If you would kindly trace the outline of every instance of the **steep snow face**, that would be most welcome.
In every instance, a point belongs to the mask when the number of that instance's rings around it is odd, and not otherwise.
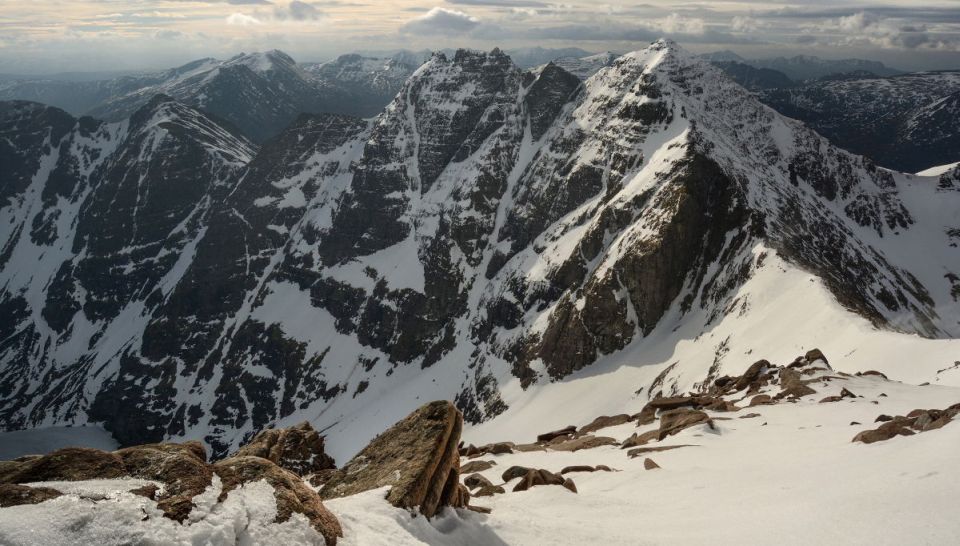
[[[620,55],[608,52],[582,57],[566,57],[555,59],[552,63],[583,80],[586,80],[600,70],[611,65]]]
[[[882,338],[874,347],[916,347],[909,373],[927,376],[942,368],[960,327],[956,212],[959,202],[948,174],[939,179],[893,173],[838,149],[799,123],[779,115],[721,73],[663,40],[622,57],[584,82],[554,64],[524,73],[501,52],[436,55],[413,74],[382,114],[370,121],[333,115],[303,116],[241,168],[244,145],[217,136],[220,169],[235,169],[182,239],[157,261],[149,289],[121,280],[127,269],[97,254],[110,268],[95,268],[89,257],[100,244],[113,260],[127,237],[102,228],[82,230],[84,245],[68,247],[87,263],[87,277],[68,286],[85,303],[52,315],[81,330],[127,298],[132,313],[93,343],[61,344],[61,360],[77,366],[55,391],[21,379],[16,362],[44,369],[40,353],[17,361],[17,345],[4,356],[7,414],[15,427],[98,420],[123,443],[202,437],[221,455],[263,427],[309,420],[327,433],[333,454],[341,461],[402,415],[429,399],[454,398],[470,422],[554,412],[558,406],[603,405],[611,392],[635,396],[638,403],[657,392],[681,391],[750,363],[742,356],[762,347],[764,352],[830,344],[847,352]],[[116,196],[139,203],[131,176],[116,176]],[[44,306],[41,298],[17,304],[23,316],[36,316]],[[149,248],[166,226],[131,248]],[[27,268],[6,266],[3,274],[22,275]],[[198,122],[187,135],[211,134]],[[144,137],[128,155],[152,142]]]

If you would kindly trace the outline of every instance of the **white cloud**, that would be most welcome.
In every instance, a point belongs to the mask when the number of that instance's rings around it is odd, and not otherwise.
[[[401,32],[412,34],[432,34],[455,35],[471,31],[481,24],[479,19],[463,12],[434,6],[430,11],[407,22],[400,28]]]
[[[227,24],[231,25],[246,26],[259,25],[263,23],[260,20],[252,16],[241,13],[234,13],[229,16],[226,19]]]
[[[759,20],[748,16],[734,16],[731,21],[731,30],[740,33],[745,33],[754,32],[761,28],[762,24]]]
[[[669,16],[656,20],[655,23],[656,28],[663,32],[670,34],[703,34],[706,26],[703,19],[685,17],[672,12]]]

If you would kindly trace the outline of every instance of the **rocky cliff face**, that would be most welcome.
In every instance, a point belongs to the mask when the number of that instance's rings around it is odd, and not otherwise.
[[[378,427],[368,427],[372,407],[385,414],[412,409],[418,397],[453,398],[470,423],[493,417],[506,408],[500,391],[519,377],[520,387],[563,378],[650,335],[665,319],[705,330],[726,313],[749,313],[749,303],[736,292],[772,252],[822,278],[838,300],[880,326],[932,337],[956,336],[960,309],[941,270],[960,271],[956,253],[942,252],[921,268],[903,248],[931,222],[917,216],[927,190],[915,180],[840,150],[805,126],[767,108],[722,73],[664,41],[624,56],[583,83],[554,64],[525,73],[500,51],[436,55],[413,75],[383,112],[370,122],[339,115],[306,115],[257,151],[213,120],[175,102],[156,101],[123,124],[88,127],[56,112],[25,105],[5,106],[3,128],[24,142],[0,153],[15,158],[18,177],[3,213],[17,229],[3,246],[5,287],[0,408],[8,428],[91,420],[101,422],[124,444],[201,434],[216,453],[225,453],[264,427],[302,421],[351,431],[343,443],[360,448]],[[69,177],[76,211],[58,221],[72,228],[66,242],[27,239],[53,210],[36,197],[65,183],[52,172],[66,141],[76,166]],[[29,274],[29,257],[42,255],[44,276]],[[176,122],[152,122],[160,109],[176,110]],[[168,145],[191,159],[188,165],[172,159]],[[935,244],[950,248],[942,227]]]

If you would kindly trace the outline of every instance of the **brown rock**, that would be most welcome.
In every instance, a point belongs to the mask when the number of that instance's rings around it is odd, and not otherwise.
[[[859,372],[855,374],[858,376],[875,376],[880,377],[888,381],[888,377],[884,374],[880,372],[873,370],[867,370],[869,371]]]
[[[745,419],[761,417],[761,414],[757,413],[749,413],[738,417],[741,419]]]
[[[477,506],[473,505],[468,505],[466,508],[471,511],[483,514],[488,514],[492,513],[492,509],[488,507]]]
[[[309,483],[315,487],[321,487],[327,483],[336,473],[336,469],[325,469],[316,472],[308,477]]]
[[[459,448],[459,454],[464,457],[469,457],[481,455],[482,451],[474,445],[470,444],[469,446]]]
[[[644,463],[643,462],[645,470],[650,470],[657,469],[661,468],[656,462],[649,458],[645,458]]]
[[[521,481],[512,489],[515,492],[525,491],[532,487],[542,485],[564,485],[565,479],[561,476],[543,469],[530,469],[521,479]]]
[[[474,457],[486,454],[496,455],[501,454],[512,454],[515,446],[512,442],[498,442],[481,446],[478,453]]]
[[[386,498],[394,506],[410,509],[418,508],[423,515],[431,518],[444,506],[462,507],[460,496],[459,460],[457,447],[462,427],[462,415],[450,402],[439,401],[426,404],[377,437],[328,481],[320,492],[323,498],[336,498],[386,486],[392,486]]]
[[[537,443],[547,443],[559,437],[573,435],[577,431],[577,427],[571,425],[561,429],[538,435],[537,438]]]
[[[589,435],[567,440],[550,446],[553,451],[576,451],[586,449],[591,449],[603,446],[614,445],[620,444],[615,438]]]
[[[7,484],[0,484],[0,508],[29,504],[36,504],[59,497],[63,494],[55,489],[44,487],[31,487],[23,485],[5,483]]]
[[[489,486],[493,486],[492,482],[488,481],[490,480],[478,473],[474,473],[464,479],[464,485],[469,489],[476,489],[480,487]]]
[[[627,452],[628,457],[633,458],[649,453],[666,451],[684,447],[690,447],[693,445],[675,445],[671,446],[665,446],[645,447],[635,448]]]
[[[211,484],[213,473],[209,465],[205,461],[205,451],[199,442],[189,442],[182,444],[165,443],[144,445],[121,449],[115,452],[129,475],[137,478],[158,481],[165,484],[165,490],[158,500],[158,507],[163,511],[165,516],[179,522],[183,522],[194,507],[192,498],[201,493]]]
[[[639,427],[641,426],[652,423],[656,420],[657,409],[649,405],[649,403],[642,408],[640,413],[633,415],[632,419],[637,421]]]
[[[506,470],[502,473],[501,477],[504,482],[508,482],[513,479],[526,475],[531,469],[526,467],[518,466],[511,466]]]
[[[872,430],[863,431],[859,433],[854,437],[853,442],[860,442],[868,444],[880,441],[884,441],[900,435],[905,436],[915,435],[915,432],[908,427],[914,423],[912,419],[897,417],[890,421],[885,422],[876,429]]]
[[[328,545],[335,545],[338,538],[343,536],[342,528],[336,517],[323,506],[320,496],[303,482],[297,475],[280,467],[271,461],[263,458],[251,456],[234,456],[214,464],[213,469],[221,479],[223,488],[218,501],[223,502],[230,492],[243,484],[265,479],[273,488],[277,506],[276,523],[287,521],[293,513],[304,514],[317,531],[323,535]],[[451,452],[455,454],[456,441],[451,447]]]
[[[635,433],[625,440],[621,445],[621,449],[625,449],[644,445],[652,441],[657,441],[659,438],[659,430],[655,429],[650,431],[645,432],[639,435]]]
[[[471,461],[461,466],[460,471],[461,474],[467,474],[484,471],[489,469],[496,465],[496,461]]]
[[[542,445],[534,443],[528,444],[516,444],[513,449],[520,452],[542,451],[546,451],[546,448]]]
[[[78,448],[74,447],[61,449],[39,457],[34,457],[21,461],[8,461],[0,466],[0,483],[23,483],[49,481],[71,481],[118,478],[127,475],[121,460],[114,454],[91,448]]]
[[[748,387],[752,383],[757,380],[764,371],[772,367],[770,363],[766,360],[759,360],[750,366],[746,372],[735,381],[733,390],[738,391]]]
[[[602,416],[598,417],[588,424],[582,427],[579,431],[581,433],[591,433],[604,428],[621,425],[631,421],[632,419],[630,415],[624,414],[620,414],[612,416]]]
[[[660,427],[658,433],[658,440],[662,440],[668,436],[676,434],[687,428],[701,423],[705,423],[710,420],[708,415],[702,411],[685,408],[679,408],[662,413],[660,420]]]
[[[129,491],[132,494],[140,496],[147,498],[151,500],[156,500],[160,488],[156,485],[151,483],[138,488],[133,489]]]
[[[817,360],[821,360],[829,366],[829,362],[825,355],[823,354],[821,350],[815,348],[810,350],[805,353],[805,358],[808,363],[812,363]]]
[[[885,422],[892,421],[894,418],[888,415],[882,414],[875,419],[875,422]]]
[[[478,489],[472,493],[472,497],[478,497],[491,496],[495,494],[501,494],[505,493],[505,489],[501,486],[497,485],[491,485],[489,486],[483,486]]]
[[[575,465],[573,466],[568,466],[563,468],[560,472],[561,475],[564,475],[568,473],[583,472],[594,472],[599,469],[588,465]]]
[[[753,397],[749,403],[747,407],[752,407],[760,405],[765,405],[772,404],[775,402],[771,396],[765,394],[761,394]]]
[[[570,478],[566,478],[561,485],[565,488],[569,490],[574,493],[578,493],[578,491],[574,481]]]
[[[843,398],[843,397],[835,395],[831,396],[829,396],[824,398],[819,401],[819,403],[831,403],[838,402],[844,399]]]
[[[265,458],[298,475],[303,476],[323,470],[335,468],[335,461],[325,453],[324,438],[306,421],[295,426],[287,428],[265,430],[256,435],[252,441],[238,450],[234,456],[255,456]]]

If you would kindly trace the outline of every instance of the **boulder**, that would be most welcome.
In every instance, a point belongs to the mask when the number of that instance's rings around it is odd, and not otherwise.
[[[872,370],[861,372],[857,372],[856,375],[859,376],[872,376],[879,377],[885,380],[888,380],[888,377],[884,374],[878,371]]]
[[[550,449],[556,451],[577,451],[585,449],[591,449],[603,446],[614,445],[620,444],[615,438],[588,435],[577,438],[567,440],[550,446]]]
[[[892,421],[894,418],[891,416],[883,414],[882,414],[876,418],[874,422],[885,422]]]
[[[650,442],[659,440],[659,430],[655,429],[641,434],[635,433],[621,443],[621,449],[625,449],[644,445]]]
[[[466,474],[485,471],[496,465],[496,461],[471,461],[461,466],[460,471],[461,474]]]
[[[578,491],[574,481],[570,478],[565,478],[561,485],[565,488],[569,490],[574,493],[578,493]]]
[[[205,460],[206,454],[202,445],[197,442],[189,442],[182,444],[166,443],[137,446],[119,450],[114,453],[121,461],[128,474],[133,477],[165,483],[164,491],[158,499],[158,507],[163,511],[165,516],[179,522],[183,522],[194,507],[193,497],[203,492],[211,483],[213,474],[212,470]]]
[[[633,419],[630,415],[624,414],[620,414],[612,416],[602,416],[598,417],[588,424],[580,428],[579,433],[591,433],[604,428],[621,425],[629,422]]]
[[[649,458],[645,458],[643,463],[644,465],[645,470],[650,470],[657,469],[661,468],[656,462]]]
[[[122,461],[117,455],[96,449],[71,447],[57,450],[49,454],[20,461],[7,461],[0,465],[0,483],[12,484],[49,481],[71,481],[118,478],[127,475]]]
[[[676,434],[687,428],[702,423],[706,423],[711,420],[708,415],[704,412],[687,408],[679,408],[662,413],[660,420],[660,425],[658,433],[658,440],[662,440],[668,436]]]
[[[760,394],[753,397],[749,403],[748,402],[748,407],[754,407],[760,405],[767,405],[775,403],[772,397],[768,395],[764,394]]]
[[[819,401],[819,403],[831,403],[838,402],[844,399],[843,398],[843,397],[835,395],[831,396],[829,396],[824,398]]]
[[[495,494],[501,494],[505,493],[505,489],[501,486],[497,485],[490,485],[488,486],[483,486],[478,489],[472,493],[472,497],[478,497],[491,496]]]
[[[537,436],[537,443],[547,443],[559,437],[570,436],[577,432],[577,427],[571,425],[561,429],[541,434]]]
[[[742,419],[745,419],[761,417],[761,414],[757,413],[747,413],[749,414],[742,415],[738,418]]]
[[[512,489],[515,492],[525,491],[534,486],[547,485],[557,485],[564,486],[566,480],[561,476],[543,469],[529,469],[526,474],[522,477],[520,482]]]
[[[569,466],[563,468],[560,472],[561,475],[564,475],[568,473],[583,472],[594,472],[601,469],[592,466],[586,465],[575,465]]]
[[[822,360],[829,368],[829,362],[827,358],[819,348],[815,348],[806,352],[804,356],[805,360],[809,363],[812,363],[818,360]]]
[[[733,386],[733,391],[738,391],[748,387],[761,376],[764,371],[771,368],[771,364],[766,360],[759,360],[750,366],[744,374],[737,379]]]
[[[432,517],[445,506],[466,507],[460,487],[458,446],[463,421],[462,414],[448,401],[439,401],[426,404],[377,437],[328,481],[320,491],[322,498],[336,498],[386,486],[391,486],[386,499],[394,506],[410,509],[416,508],[427,517]]]
[[[845,387],[841,389],[841,393],[840,394],[841,398],[857,398],[857,396],[846,388]]]
[[[63,494],[55,489],[44,487],[32,487],[16,484],[5,483],[0,485],[0,508],[29,504],[36,504],[59,497]]]
[[[502,473],[501,478],[505,483],[515,478],[522,477],[528,473],[531,469],[526,467],[518,466],[511,466],[506,470]]]
[[[489,444],[476,448],[476,452],[468,456],[468,458],[473,458],[488,454],[494,455],[503,454],[511,454],[514,450],[515,444],[508,442],[500,442]]]
[[[329,469],[335,468],[335,462],[325,451],[324,438],[307,421],[292,427],[265,430],[256,435],[251,441],[236,452],[235,456],[256,456],[270,460],[281,467],[302,476]]]
[[[235,456],[213,464],[213,470],[221,478],[222,488],[218,501],[223,502],[230,492],[243,484],[264,480],[274,488],[274,494],[277,506],[277,514],[275,521],[279,523],[289,520],[293,513],[303,514],[317,531],[324,537],[328,545],[335,545],[338,538],[343,536],[342,528],[336,517],[323,506],[320,496],[303,482],[298,475],[284,469],[267,459],[253,456]]]
[[[478,473],[474,473],[466,477],[463,482],[465,486],[469,489],[476,489],[485,486],[493,486],[492,482],[488,481],[490,480]]]

